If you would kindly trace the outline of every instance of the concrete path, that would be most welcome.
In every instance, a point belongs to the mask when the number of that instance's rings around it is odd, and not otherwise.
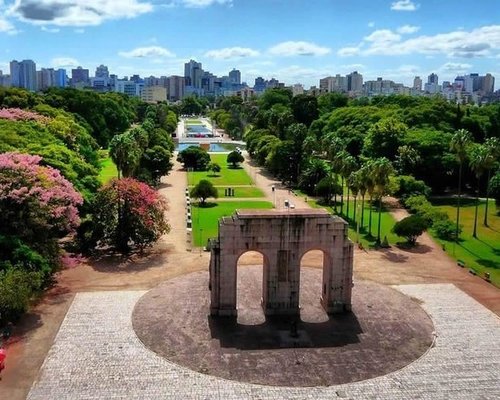
[[[306,399],[329,400],[338,398],[353,399],[443,399],[468,400],[473,399],[496,400],[500,391],[498,368],[500,364],[500,321],[498,317],[452,285],[423,285],[395,286],[403,293],[417,299],[432,318],[435,325],[435,344],[424,356],[402,369],[384,376],[354,383],[336,386],[300,388],[263,386],[230,381],[198,373],[173,364],[159,357],[143,346],[132,329],[131,316],[135,304],[144,293],[143,291],[125,291],[82,293],[77,295],[65,319],[36,381],[28,396],[28,400],[138,399],[219,399],[230,400],[253,399]]]

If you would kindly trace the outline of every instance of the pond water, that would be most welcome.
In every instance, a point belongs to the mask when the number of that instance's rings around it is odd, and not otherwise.
[[[245,147],[245,146],[240,144],[226,143],[210,143],[208,151],[211,152],[229,152],[235,150],[237,146],[238,147],[242,149],[246,148]],[[175,150],[180,151],[184,150],[190,146],[195,146],[199,147],[201,143],[179,143]]]

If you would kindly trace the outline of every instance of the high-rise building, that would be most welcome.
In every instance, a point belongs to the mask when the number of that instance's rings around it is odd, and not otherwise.
[[[239,70],[233,69],[233,70],[229,72],[229,79],[232,84],[235,84],[240,85],[241,83],[241,73]]]
[[[37,82],[36,65],[34,61],[30,60],[23,60],[19,65],[19,86],[31,91],[37,91]]]
[[[197,62],[191,59],[188,63],[185,63],[184,70],[185,85],[190,86],[197,89],[201,89],[202,85],[202,79],[203,73],[202,64]]]
[[[428,84],[433,84],[438,85],[438,75],[434,73],[431,73],[428,77]]]
[[[38,90],[44,90],[50,87],[57,86],[55,85],[56,81],[56,77],[55,70],[52,68],[43,68],[39,71],[37,71]]]
[[[356,71],[355,71],[348,75],[347,76],[347,81],[348,91],[353,92],[361,92],[363,88],[363,78],[361,74],[360,74]]]
[[[60,87],[62,88],[67,86],[67,79],[66,70],[64,69],[57,69],[59,70],[55,71],[55,85],[56,87]]]
[[[89,80],[89,70],[85,69],[80,66],[79,65],[76,69],[72,69],[72,73],[71,80],[72,86],[85,86],[88,84]]]
[[[254,91],[260,93],[265,91],[267,87],[266,81],[261,77],[257,77],[255,80],[254,85]]]
[[[101,64],[101,65],[96,68],[95,75],[96,78],[100,78],[109,79],[109,71],[107,66]]]
[[[144,86],[141,93],[141,100],[142,100],[149,103],[155,103],[168,100],[167,99],[167,90],[165,87],[159,86]]]
[[[416,91],[421,91],[422,89],[422,80],[419,76],[415,76],[413,83],[413,89],[418,90]]]
[[[495,78],[489,73],[488,73],[483,77],[482,78],[482,82],[481,89],[485,94],[489,94],[494,92],[494,88]]]
[[[176,101],[181,100],[184,98],[186,82],[184,77],[180,76],[170,76],[168,78],[167,89],[168,101]]]
[[[304,86],[301,84],[297,83],[292,86],[292,95],[295,96],[299,95],[304,94]]]
[[[17,60],[13,60],[10,62],[10,66],[11,86],[14,87],[20,87],[20,64]]]

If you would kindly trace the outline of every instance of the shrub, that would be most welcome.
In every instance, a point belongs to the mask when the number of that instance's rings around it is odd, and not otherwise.
[[[404,203],[406,207],[411,213],[415,213],[423,211],[426,207],[432,207],[431,203],[430,203],[424,195],[416,195],[412,196],[409,196]]]
[[[40,273],[26,271],[19,268],[9,267],[6,270],[0,271],[0,326],[10,321],[15,321],[27,310],[29,303],[35,292],[41,288],[41,282]]]
[[[457,239],[456,234],[456,223],[452,221],[448,218],[436,221],[432,224],[432,228],[438,237],[443,240],[454,241]],[[459,226],[458,234],[460,235],[462,231],[462,226]]]
[[[397,197],[405,204],[405,202],[409,197],[414,196],[421,195],[427,199],[431,192],[431,188],[427,186],[424,181],[415,179],[414,176],[402,175],[395,178],[398,188],[394,194]]]
[[[227,155],[227,163],[233,164],[231,165],[233,166],[231,167],[236,168],[238,164],[244,161],[244,158],[239,151],[233,151]]]
[[[425,231],[429,228],[429,223],[425,219],[418,215],[411,215],[397,222],[393,227],[392,232],[401,237],[404,237],[410,245],[415,245],[417,238]]]

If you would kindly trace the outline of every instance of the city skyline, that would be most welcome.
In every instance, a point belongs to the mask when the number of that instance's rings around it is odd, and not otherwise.
[[[288,84],[301,83],[307,86],[318,85],[319,79],[336,73],[345,74],[357,70],[368,80],[383,77],[411,86],[414,77],[437,73],[441,80],[453,80],[456,76],[474,72],[500,76],[500,2],[485,0],[471,12],[465,12],[453,1],[432,2],[428,1],[336,1],[316,0],[313,7],[300,0],[285,1],[199,0],[129,0],[121,2],[103,1],[81,1],[51,0],[29,1],[0,1],[0,70],[7,74],[10,60],[32,59],[44,67],[73,69],[80,65],[91,70],[102,63],[119,76],[138,74],[142,76],[183,75],[183,64],[190,58],[207,65],[213,74],[222,75],[236,67],[242,72],[241,80],[250,83],[259,76],[269,79],[274,77]]]

